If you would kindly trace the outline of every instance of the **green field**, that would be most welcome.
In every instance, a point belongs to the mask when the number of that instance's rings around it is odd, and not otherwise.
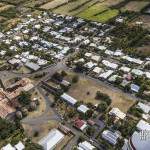
[[[77,16],[82,18],[94,21],[96,21],[104,23],[108,21],[110,19],[116,17],[119,13],[119,11],[115,9],[111,9],[107,7],[104,5],[102,4],[104,3],[98,3],[94,5],[78,14]]]
[[[104,11],[107,10],[107,7],[104,6],[100,3],[98,3],[85,10],[77,15],[77,16],[82,18],[89,19],[93,18],[94,15],[95,17],[95,15]]]
[[[119,11],[114,9],[115,10],[110,9],[106,11],[105,12],[100,14],[100,15],[95,16],[92,18],[91,19],[91,20],[100,22],[104,23],[115,17],[119,14]]]

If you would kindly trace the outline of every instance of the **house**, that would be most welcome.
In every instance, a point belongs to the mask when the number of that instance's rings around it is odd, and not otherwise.
[[[118,57],[123,55],[122,51],[120,50],[116,50],[113,55]]]
[[[47,136],[42,139],[38,142],[44,149],[45,150],[54,150],[59,143],[64,139],[64,134],[60,132],[60,131],[56,129],[52,129],[48,134]]]
[[[140,76],[144,75],[144,72],[138,69],[132,69],[131,73],[133,73],[135,75]]]
[[[84,114],[90,109],[88,107],[84,105],[80,105],[77,109],[78,111]]]
[[[18,144],[17,144],[14,146],[10,145],[12,144],[7,144],[7,145],[1,148],[1,150],[24,150],[25,148],[24,144],[20,141],[19,140]]]
[[[121,111],[117,108],[112,108],[112,109],[109,113],[109,115],[114,116],[118,119],[123,119],[121,120],[125,119],[126,115],[126,114]]]
[[[139,102],[137,105],[138,108],[142,109],[144,113],[148,114],[150,111],[150,107],[147,103],[147,105],[143,103]]]
[[[96,55],[93,55],[91,58],[91,60],[98,63],[100,60],[100,56]]]
[[[102,45],[97,47],[99,48],[97,49],[102,50],[106,50],[106,47]]]
[[[150,72],[145,72],[146,77],[149,79],[150,79]]]
[[[109,55],[113,55],[115,53],[113,51],[107,50],[106,49],[105,54]]]
[[[110,82],[114,82],[118,79],[116,78],[121,78],[121,77],[117,75],[113,75],[107,80]]]
[[[85,53],[85,57],[89,58],[92,57],[92,53]]]
[[[120,134],[116,131],[117,132],[113,132],[109,130],[104,130],[102,133],[102,138],[109,142],[110,144],[115,145],[116,145],[118,140],[120,136]]]
[[[125,87],[131,82],[124,79],[121,84],[122,87]]]
[[[122,72],[129,73],[131,69],[131,68],[123,66],[118,70],[124,71]]]
[[[139,86],[135,84],[132,84],[130,85],[131,91],[138,93],[140,89],[140,87]]]
[[[118,68],[118,64],[112,63],[106,60],[103,60],[102,63],[106,66],[112,69],[117,69]]]
[[[21,62],[21,60],[19,59],[13,58],[8,61],[11,65],[17,64],[20,64]]]
[[[16,150],[11,144],[7,144],[7,145],[1,148],[1,150]]]
[[[40,69],[40,66],[39,65],[32,62],[29,62],[29,61],[25,63],[25,66],[34,71],[36,71]]]
[[[129,56],[122,56],[122,59],[124,59],[130,62],[135,63],[139,65],[143,64],[143,61],[142,60],[133,58]]]
[[[72,86],[71,85],[71,83],[65,80],[63,80],[59,83],[62,85],[66,87]]]
[[[91,60],[89,63],[88,61],[85,65],[84,63],[84,67],[88,69],[92,69],[93,67],[97,65],[97,64],[92,62]]]
[[[24,144],[20,141],[19,140],[18,144],[15,145],[16,150],[24,150],[25,148]]]
[[[77,102],[78,101],[69,95],[65,93],[63,93],[60,98],[65,101],[72,105],[75,105]]]
[[[107,70],[107,71],[99,75],[99,78],[106,79],[112,74],[113,74],[114,71],[110,70]]]
[[[79,143],[77,149],[80,150],[96,150],[96,147],[94,146],[90,143],[86,141]]]
[[[147,131],[150,131],[150,124],[147,122],[143,120],[140,120],[136,126],[139,131],[145,131],[143,130]]]
[[[84,121],[79,119],[75,119],[74,123],[74,127],[82,131],[84,131],[87,127],[87,123]]]
[[[99,67],[95,67],[92,72],[95,74],[100,74],[103,70],[103,69]]]

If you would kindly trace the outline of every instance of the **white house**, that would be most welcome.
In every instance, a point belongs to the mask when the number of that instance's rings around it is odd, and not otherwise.
[[[62,99],[72,105],[75,105],[77,102],[78,101],[69,95],[65,93],[64,92],[61,96],[61,100]]]
[[[99,75],[99,78],[107,79],[111,74],[113,74],[114,71],[110,70],[107,71]]]
[[[44,149],[45,150],[54,150],[57,145],[64,139],[64,134],[59,131],[60,130],[54,129],[50,131],[47,136],[40,140],[39,143]]]
[[[103,60],[102,62],[104,65],[113,69],[117,69],[118,68],[118,64],[112,63],[106,60]]]
[[[147,130],[145,131],[150,131],[150,124],[147,122],[143,120],[140,120],[136,126],[139,131],[142,131]]]
[[[117,108],[111,108],[113,109],[109,112],[109,116],[110,115],[117,117],[118,119],[122,119],[123,120],[126,116],[126,114],[121,111]]]
[[[7,145],[1,148],[1,150],[16,150],[11,144],[7,144]]]
[[[140,89],[140,87],[139,86],[135,84],[131,84],[130,87],[132,91],[138,93]]]
[[[131,69],[131,68],[123,66],[118,70],[120,70],[124,72],[129,73]]]
[[[100,74],[103,70],[103,69],[99,67],[95,67],[92,72],[96,74]]]
[[[117,141],[120,136],[117,132],[113,132],[108,130],[106,130],[102,132],[102,138],[106,140],[111,144],[116,145],[117,143]]]
[[[88,107],[84,105],[80,105],[77,109],[78,111],[85,114],[89,109]]]
[[[148,114],[150,111],[150,106],[147,104],[145,104],[140,102],[137,104],[137,108],[138,107],[143,110],[144,113]]]
[[[83,142],[79,143],[77,149],[80,150],[95,150],[97,148],[88,142],[86,141]]]

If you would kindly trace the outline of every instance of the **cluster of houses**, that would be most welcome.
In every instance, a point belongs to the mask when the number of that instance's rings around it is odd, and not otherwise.
[[[120,87],[125,88],[123,87],[129,86],[131,91],[137,93],[139,92],[140,88],[141,85],[134,80],[136,77],[143,78],[149,80],[150,80],[150,71],[144,68],[147,64],[150,64],[150,59],[148,58],[144,60],[125,55],[121,50],[118,50],[114,51],[108,50],[107,46],[104,46],[104,45],[100,47],[96,46],[95,47],[99,53],[93,52],[94,51],[89,52],[91,45],[92,44],[88,44],[87,47],[88,52],[87,52],[79,58],[74,58],[73,65],[77,66],[80,63],[82,65],[82,69],[90,75],[101,80],[109,82],[114,84],[118,83]]]
[[[25,145],[20,141],[14,146],[13,147],[10,143],[5,146],[0,149],[2,150],[25,150]]]
[[[86,23],[81,19],[77,19],[73,17],[53,14],[48,13],[44,12],[44,13],[36,17],[30,16],[32,15],[27,15],[17,26],[9,31],[0,34],[1,39],[0,40],[0,44],[2,45],[6,45],[7,49],[4,49],[6,48],[0,50],[0,54],[3,58],[7,57],[7,50],[11,51],[13,55],[8,61],[11,65],[17,64],[20,66],[24,65],[36,72],[39,68],[62,59],[69,53],[73,51],[75,49],[72,45],[76,44],[86,37],[83,36],[78,34],[78,30],[76,29]]]

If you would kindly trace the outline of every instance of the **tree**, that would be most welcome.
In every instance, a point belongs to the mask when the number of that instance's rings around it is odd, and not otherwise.
[[[67,74],[64,70],[62,72],[61,70],[61,74],[63,77],[67,76]]]
[[[107,103],[105,102],[101,102],[97,107],[97,111],[100,112],[104,112],[108,107]]]
[[[109,105],[111,104],[111,100],[109,96],[106,94],[102,93],[99,91],[97,91],[96,96],[96,97],[94,98],[99,99],[106,102],[108,106]]]
[[[91,117],[92,117],[93,113],[93,110],[89,109],[85,114],[85,118],[87,119]]]
[[[30,104],[31,100],[31,94],[28,92],[23,91],[23,93],[22,91],[18,99],[19,103],[23,105],[23,106],[28,105]]]
[[[79,76],[78,75],[74,75],[72,79],[72,83],[77,83],[79,80]]]
[[[59,81],[62,81],[63,79],[62,75],[60,73],[56,72],[57,73],[53,73],[55,74],[51,77]]]
[[[15,123],[12,123],[4,119],[0,118],[0,140],[4,140],[10,137],[15,131],[16,129],[17,131],[17,127]]]
[[[95,129],[94,127],[88,127],[86,130],[87,135],[90,136],[94,135]]]
[[[25,144],[26,150],[44,150],[42,146],[38,144],[30,142],[28,142]]]

